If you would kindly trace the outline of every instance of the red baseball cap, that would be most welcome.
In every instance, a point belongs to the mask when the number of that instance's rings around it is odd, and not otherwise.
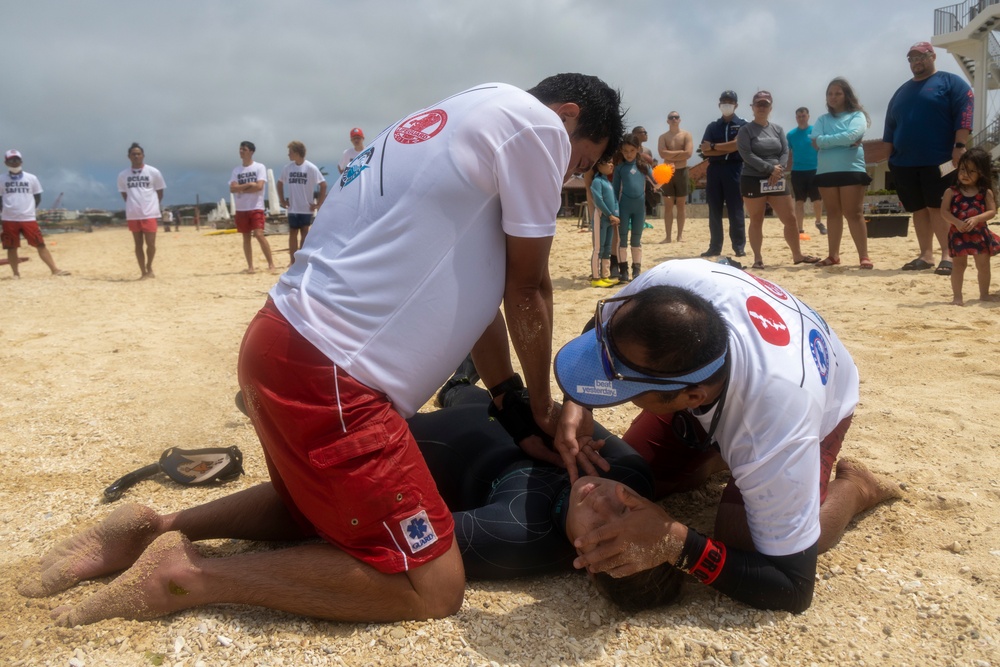
[[[770,92],[765,90],[762,90],[755,93],[752,99],[752,103],[755,103],[759,100],[765,100],[773,104],[772,96]]]
[[[931,43],[924,41],[913,44],[908,50],[907,54],[916,51],[923,53],[931,54],[935,53],[934,49]]]
[[[350,134],[350,138],[359,137],[364,138],[364,134],[361,128],[356,127],[351,129]]]

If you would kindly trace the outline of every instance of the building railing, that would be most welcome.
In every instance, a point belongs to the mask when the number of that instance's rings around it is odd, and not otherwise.
[[[935,10],[934,21],[934,32],[935,36],[959,31],[969,24],[983,9],[989,6],[1000,4],[1000,0],[968,0],[964,2]]]
[[[969,147],[979,147],[990,153],[995,146],[1000,145],[1000,115],[989,124],[989,125],[969,139],[967,143]]]

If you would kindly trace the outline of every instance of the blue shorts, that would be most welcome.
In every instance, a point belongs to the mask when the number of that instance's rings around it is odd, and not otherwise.
[[[312,213],[304,214],[298,214],[288,213],[287,217],[290,230],[291,229],[300,229],[311,225],[314,217]]]

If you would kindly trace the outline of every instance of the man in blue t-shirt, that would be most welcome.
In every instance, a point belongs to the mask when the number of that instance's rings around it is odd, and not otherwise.
[[[795,201],[795,216],[801,238],[808,239],[804,231],[805,202],[807,198],[812,202],[816,226],[820,234],[826,234],[827,230],[822,220],[822,204],[818,188],[814,183],[817,167],[817,152],[810,141],[810,134],[812,127],[809,123],[810,116],[808,108],[800,107],[795,111],[797,126],[786,134],[789,150],[789,165],[791,172],[791,180]]]
[[[722,208],[725,202],[730,224],[729,234],[734,254],[738,257],[745,257],[745,223],[743,202],[739,186],[743,163],[737,148],[736,136],[746,121],[734,115],[738,102],[736,93],[730,89],[722,93],[719,99],[719,108],[723,116],[707,126],[700,147],[701,152],[709,161],[707,172],[706,194],[709,212],[710,247],[701,257],[713,257],[721,254],[723,241]]]
[[[954,171],[942,176],[942,166],[950,162],[954,167],[966,149],[966,143],[971,131],[974,99],[972,89],[962,78],[954,74],[936,71],[936,55],[930,42],[918,42],[909,49],[907,56],[913,78],[902,85],[891,98],[887,109],[883,139],[890,147],[889,165],[901,203],[912,216],[921,255],[903,266],[903,270],[926,270],[934,267],[933,238],[937,237],[941,251],[941,259],[935,271],[941,275],[951,275],[952,265],[947,241],[948,225],[939,214],[943,193],[954,182]]]

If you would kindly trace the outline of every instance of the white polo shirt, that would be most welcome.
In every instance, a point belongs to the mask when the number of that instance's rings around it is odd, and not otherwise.
[[[385,393],[403,416],[412,415],[450,375],[494,318],[503,296],[506,261],[506,235],[537,238],[554,236],[564,176],[570,157],[570,140],[558,115],[526,92],[506,84],[490,83],[459,93],[393,124],[376,137],[332,186],[327,205],[320,210],[295,263],[270,292],[276,305],[293,326],[338,366],[362,383]]]

